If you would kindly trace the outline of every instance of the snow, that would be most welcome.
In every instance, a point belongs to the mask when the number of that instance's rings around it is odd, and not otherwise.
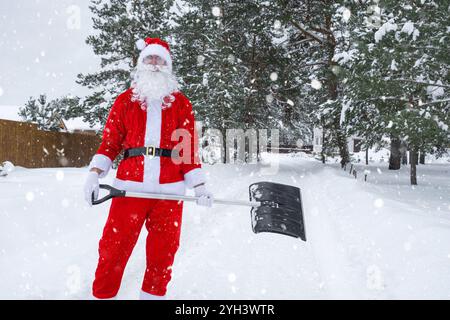
[[[278,78],[278,74],[276,72],[272,72],[270,75],[271,82],[272,81],[276,81]]]
[[[216,17],[220,17],[221,15],[221,8],[219,7],[216,6],[212,7],[212,14]]]
[[[389,21],[385,23],[375,32],[375,42],[377,43],[382,40],[382,39],[388,32],[397,30],[398,27],[397,24],[393,23],[392,21]]]
[[[414,23],[410,21],[406,22],[403,26],[401,30],[401,32],[408,33],[410,35],[412,34],[415,28],[414,27]]]
[[[444,96],[445,94],[444,88],[442,86],[442,81],[440,80],[439,80],[434,83],[440,86],[436,86],[430,85],[432,86],[427,86],[427,93],[430,97],[431,95],[432,100],[436,100],[440,97]]]
[[[342,107],[340,117],[340,127],[345,121],[346,117],[346,113],[347,111],[351,106],[352,101],[350,100],[347,102],[342,104]]]
[[[247,200],[249,184],[259,181],[272,181],[301,187],[308,241],[270,233],[254,234],[251,230],[249,209],[245,207],[218,205],[208,208],[185,202],[181,243],[173,268],[173,279],[168,288],[168,299],[450,299],[450,203],[449,162],[418,165],[418,186],[409,186],[409,171],[407,166],[397,171],[388,171],[387,162],[375,160],[368,166],[358,163],[353,167],[360,171],[369,170],[374,173],[364,182],[362,174],[356,179],[336,163],[324,164],[300,153],[292,155],[265,155],[261,164],[234,165],[228,164],[205,165],[210,187],[216,198]],[[7,177],[0,177],[1,208],[0,214],[0,299],[90,299],[90,291],[98,256],[97,247],[111,202],[91,207],[84,203],[82,188],[87,168],[54,168],[28,169],[17,166]],[[125,271],[118,299],[137,299],[145,267],[145,229]],[[102,183],[112,184],[113,171]]]
[[[322,86],[321,82],[316,79],[313,79],[310,84],[311,84],[311,87],[317,90],[319,90]]]
[[[394,58],[391,63],[390,69],[393,71],[397,71],[398,70],[397,65],[398,65],[396,61],[395,60]]]
[[[274,98],[272,94],[268,94],[267,96],[266,94],[266,101],[269,105],[270,104],[273,102]]]
[[[414,23],[410,21],[407,21],[403,26],[401,30],[402,33],[406,33],[413,36],[413,40],[415,41],[416,39],[420,34],[419,30],[418,29],[414,27]]]
[[[77,118],[72,118],[67,120],[63,120],[69,132],[71,132],[75,130],[101,130],[102,126],[98,124],[95,124],[92,128],[88,123],[84,121],[82,117],[75,117]]]
[[[282,25],[280,21],[279,20],[275,20],[273,26],[274,29],[281,29]]]
[[[358,50],[354,49],[352,49],[347,52],[343,52],[337,53],[333,56],[332,60],[339,63],[341,65],[343,65],[350,61],[353,61],[355,56],[358,52]]]
[[[342,13],[342,17],[344,22],[348,22],[351,16],[351,12],[348,8],[344,8],[343,12]]]

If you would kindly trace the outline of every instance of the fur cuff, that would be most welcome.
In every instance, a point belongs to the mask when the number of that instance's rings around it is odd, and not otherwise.
[[[184,178],[186,187],[188,188],[192,188],[196,185],[200,184],[201,183],[206,183],[206,177],[202,169],[203,168],[196,168],[184,174]]]
[[[112,161],[109,157],[102,154],[96,154],[92,159],[89,165],[89,170],[94,167],[95,167],[100,169],[104,171],[99,175],[99,178],[104,178],[108,173],[112,165]]]

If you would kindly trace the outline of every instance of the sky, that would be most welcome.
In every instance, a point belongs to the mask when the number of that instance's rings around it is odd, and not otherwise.
[[[90,46],[85,43],[87,36],[93,32],[89,0],[22,0],[8,1],[2,0],[0,4],[0,105],[23,105],[31,96],[36,97],[44,92],[51,100],[68,94],[81,95],[90,92],[75,82],[78,73],[88,73],[98,70],[100,61],[94,54]]]

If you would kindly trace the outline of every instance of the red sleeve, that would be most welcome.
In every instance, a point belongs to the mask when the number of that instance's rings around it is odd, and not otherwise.
[[[123,121],[123,106],[121,95],[115,101],[111,108],[110,112],[103,131],[102,141],[100,146],[96,154],[102,154],[108,157],[113,161],[118,155],[122,150],[122,144],[125,137],[125,129]]]

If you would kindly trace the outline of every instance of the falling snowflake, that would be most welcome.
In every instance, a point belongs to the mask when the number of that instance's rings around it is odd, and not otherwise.
[[[234,273],[230,273],[228,276],[228,281],[231,282],[235,282],[236,280],[236,275]]]
[[[221,16],[221,9],[219,7],[215,6],[212,9],[212,14],[217,17]]]
[[[31,192],[27,192],[26,195],[26,200],[31,202],[32,201],[34,200],[34,193],[30,191]]]
[[[67,208],[70,206],[70,203],[68,199],[64,198],[61,202],[62,207]]]
[[[62,181],[64,178],[64,172],[62,170],[58,170],[56,173],[56,178],[58,181]]]
[[[408,242],[405,242],[403,246],[405,251],[411,251],[412,247],[412,246],[411,242],[407,241]]]
[[[377,198],[374,202],[374,206],[378,208],[380,208],[384,206],[384,202],[383,199],[378,198],[378,200]]]
[[[319,80],[313,79],[311,82],[311,87],[317,90],[321,88],[322,86],[321,82],[317,81]]]
[[[272,95],[271,94],[267,94],[269,95],[266,95],[266,100],[268,104],[269,102],[269,104],[273,102],[274,99]]]
[[[279,20],[275,20],[274,23],[273,27],[275,28],[273,29],[280,29],[281,27],[282,26],[280,21]]]
[[[197,58],[197,63],[200,67],[201,66],[204,64],[205,58],[203,55],[199,55]]]
[[[351,11],[347,8],[345,8],[342,13],[343,20],[344,22],[348,22],[349,18],[350,20],[351,15]]]
[[[276,72],[272,72],[270,75],[271,82],[272,81],[276,81],[278,78],[278,74]]]

